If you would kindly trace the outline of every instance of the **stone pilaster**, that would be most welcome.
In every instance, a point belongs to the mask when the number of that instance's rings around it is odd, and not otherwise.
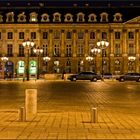
[[[76,57],[76,51],[77,53],[76,46],[76,39],[77,41],[76,36],[76,30],[73,30],[73,57]]]
[[[61,53],[61,57],[64,57],[65,55],[65,42],[64,44],[65,40],[65,35],[64,30],[61,30],[61,51],[60,51]]]
[[[52,44],[53,40],[53,31],[51,30],[49,30],[49,40],[48,53],[49,56],[52,56],[53,52],[53,42]]]
[[[88,38],[88,30],[85,30],[85,55],[86,57],[89,53],[89,49]]]
[[[139,74],[140,70],[140,53],[139,44],[140,46],[139,41],[139,36],[140,38],[139,34],[139,30],[137,29],[136,29],[135,34],[137,35],[135,37],[136,41],[135,39],[136,45],[136,72],[138,72]]]

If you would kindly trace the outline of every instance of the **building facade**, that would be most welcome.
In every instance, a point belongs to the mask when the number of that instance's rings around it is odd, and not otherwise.
[[[125,19],[125,15],[121,9],[117,11],[115,8],[111,8],[111,14],[110,11],[110,7],[99,8],[91,7],[87,4],[83,7],[79,7],[75,4],[70,7],[47,7],[43,5],[46,3],[39,3],[39,7],[28,5],[29,7],[22,7],[16,5],[14,10],[13,6],[8,5],[4,6],[0,9],[0,56],[3,57],[5,56],[9,58],[8,61],[0,61],[0,75],[22,77],[26,74],[27,58],[27,49],[23,47],[22,42],[27,39],[33,40],[35,43],[34,47],[30,48],[29,63],[29,69],[30,76],[36,76],[39,65],[39,73],[61,73],[65,71],[65,73],[78,73],[82,71],[94,71],[101,74],[103,68],[104,73],[121,74],[129,72],[136,72],[140,73],[140,15],[136,13],[130,15],[129,19]],[[109,46],[100,53],[96,54],[91,53],[91,49],[97,47],[97,41],[102,41],[100,40],[105,40],[109,42]],[[43,53],[39,57],[35,54],[33,50],[36,46],[43,49]],[[87,61],[86,58],[88,56],[93,56],[93,61]],[[50,61],[44,61],[43,58],[47,56],[50,57]],[[136,8],[134,7],[122,10],[129,10],[133,11]]]

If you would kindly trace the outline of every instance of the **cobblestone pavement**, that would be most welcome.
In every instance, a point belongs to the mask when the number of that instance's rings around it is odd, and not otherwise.
[[[102,81],[94,83],[95,82],[80,82],[58,81],[57,82],[51,81],[38,81],[36,82],[24,82],[26,83],[18,82],[9,82],[7,90],[6,91],[7,82],[0,82],[0,139],[140,139],[140,88],[140,83],[134,82],[130,82],[120,83],[116,81],[110,82],[112,81],[102,82]],[[32,121],[28,121],[22,122],[18,120],[18,108],[24,105],[24,89],[31,87],[31,88],[36,87],[38,90],[38,112],[36,117]],[[91,122],[91,107],[96,107],[98,111],[98,122],[96,123]],[[19,95],[14,95],[14,97],[10,99],[11,95],[8,94],[13,94],[13,90],[15,85],[20,85],[16,92],[21,94]],[[19,87],[22,83],[22,87]],[[12,100],[15,98],[15,101]]]

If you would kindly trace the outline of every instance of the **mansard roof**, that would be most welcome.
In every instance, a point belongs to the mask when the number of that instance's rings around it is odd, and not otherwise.
[[[23,0],[0,0],[0,13],[3,17],[4,23],[6,20],[6,14],[10,12],[14,12],[14,23],[18,22],[17,21],[17,18],[20,13],[25,12],[26,18],[27,16],[27,20],[26,24],[29,20],[30,13],[35,12],[38,14],[38,22],[41,22],[41,15],[45,13],[47,13],[48,14],[50,18],[50,22],[53,22],[53,14],[57,12],[61,13],[61,23],[65,22],[64,21],[64,18],[67,13],[69,13],[73,15],[73,22],[77,22],[77,14],[81,12],[86,15],[85,16],[85,21],[84,23],[88,22],[88,16],[93,13],[97,16],[97,23],[101,22],[100,21],[100,14],[104,12],[108,14],[108,22],[112,23],[113,21],[114,15],[119,12],[122,16],[122,22],[126,22],[130,20],[139,16],[140,16],[140,1],[134,0],[133,1],[127,0],[122,1],[116,0],[104,1],[106,0]]]

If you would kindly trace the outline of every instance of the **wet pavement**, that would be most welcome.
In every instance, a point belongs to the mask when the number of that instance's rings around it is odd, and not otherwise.
[[[117,81],[100,81],[96,82],[82,81],[73,82],[67,81],[46,81],[42,80],[34,81],[33,80],[24,82],[20,81],[0,81],[0,139],[140,139],[140,88],[140,83],[136,82],[125,82],[121,83]],[[38,92],[38,97],[37,101],[38,107],[38,112],[36,117],[31,121],[20,122],[18,119],[18,111],[20,107],[24,106],[25,96],[25,90],[30,88],[36,88]],[[91,122],[91,108],[96,106],[98,113],[98,122],[96,123]]]

